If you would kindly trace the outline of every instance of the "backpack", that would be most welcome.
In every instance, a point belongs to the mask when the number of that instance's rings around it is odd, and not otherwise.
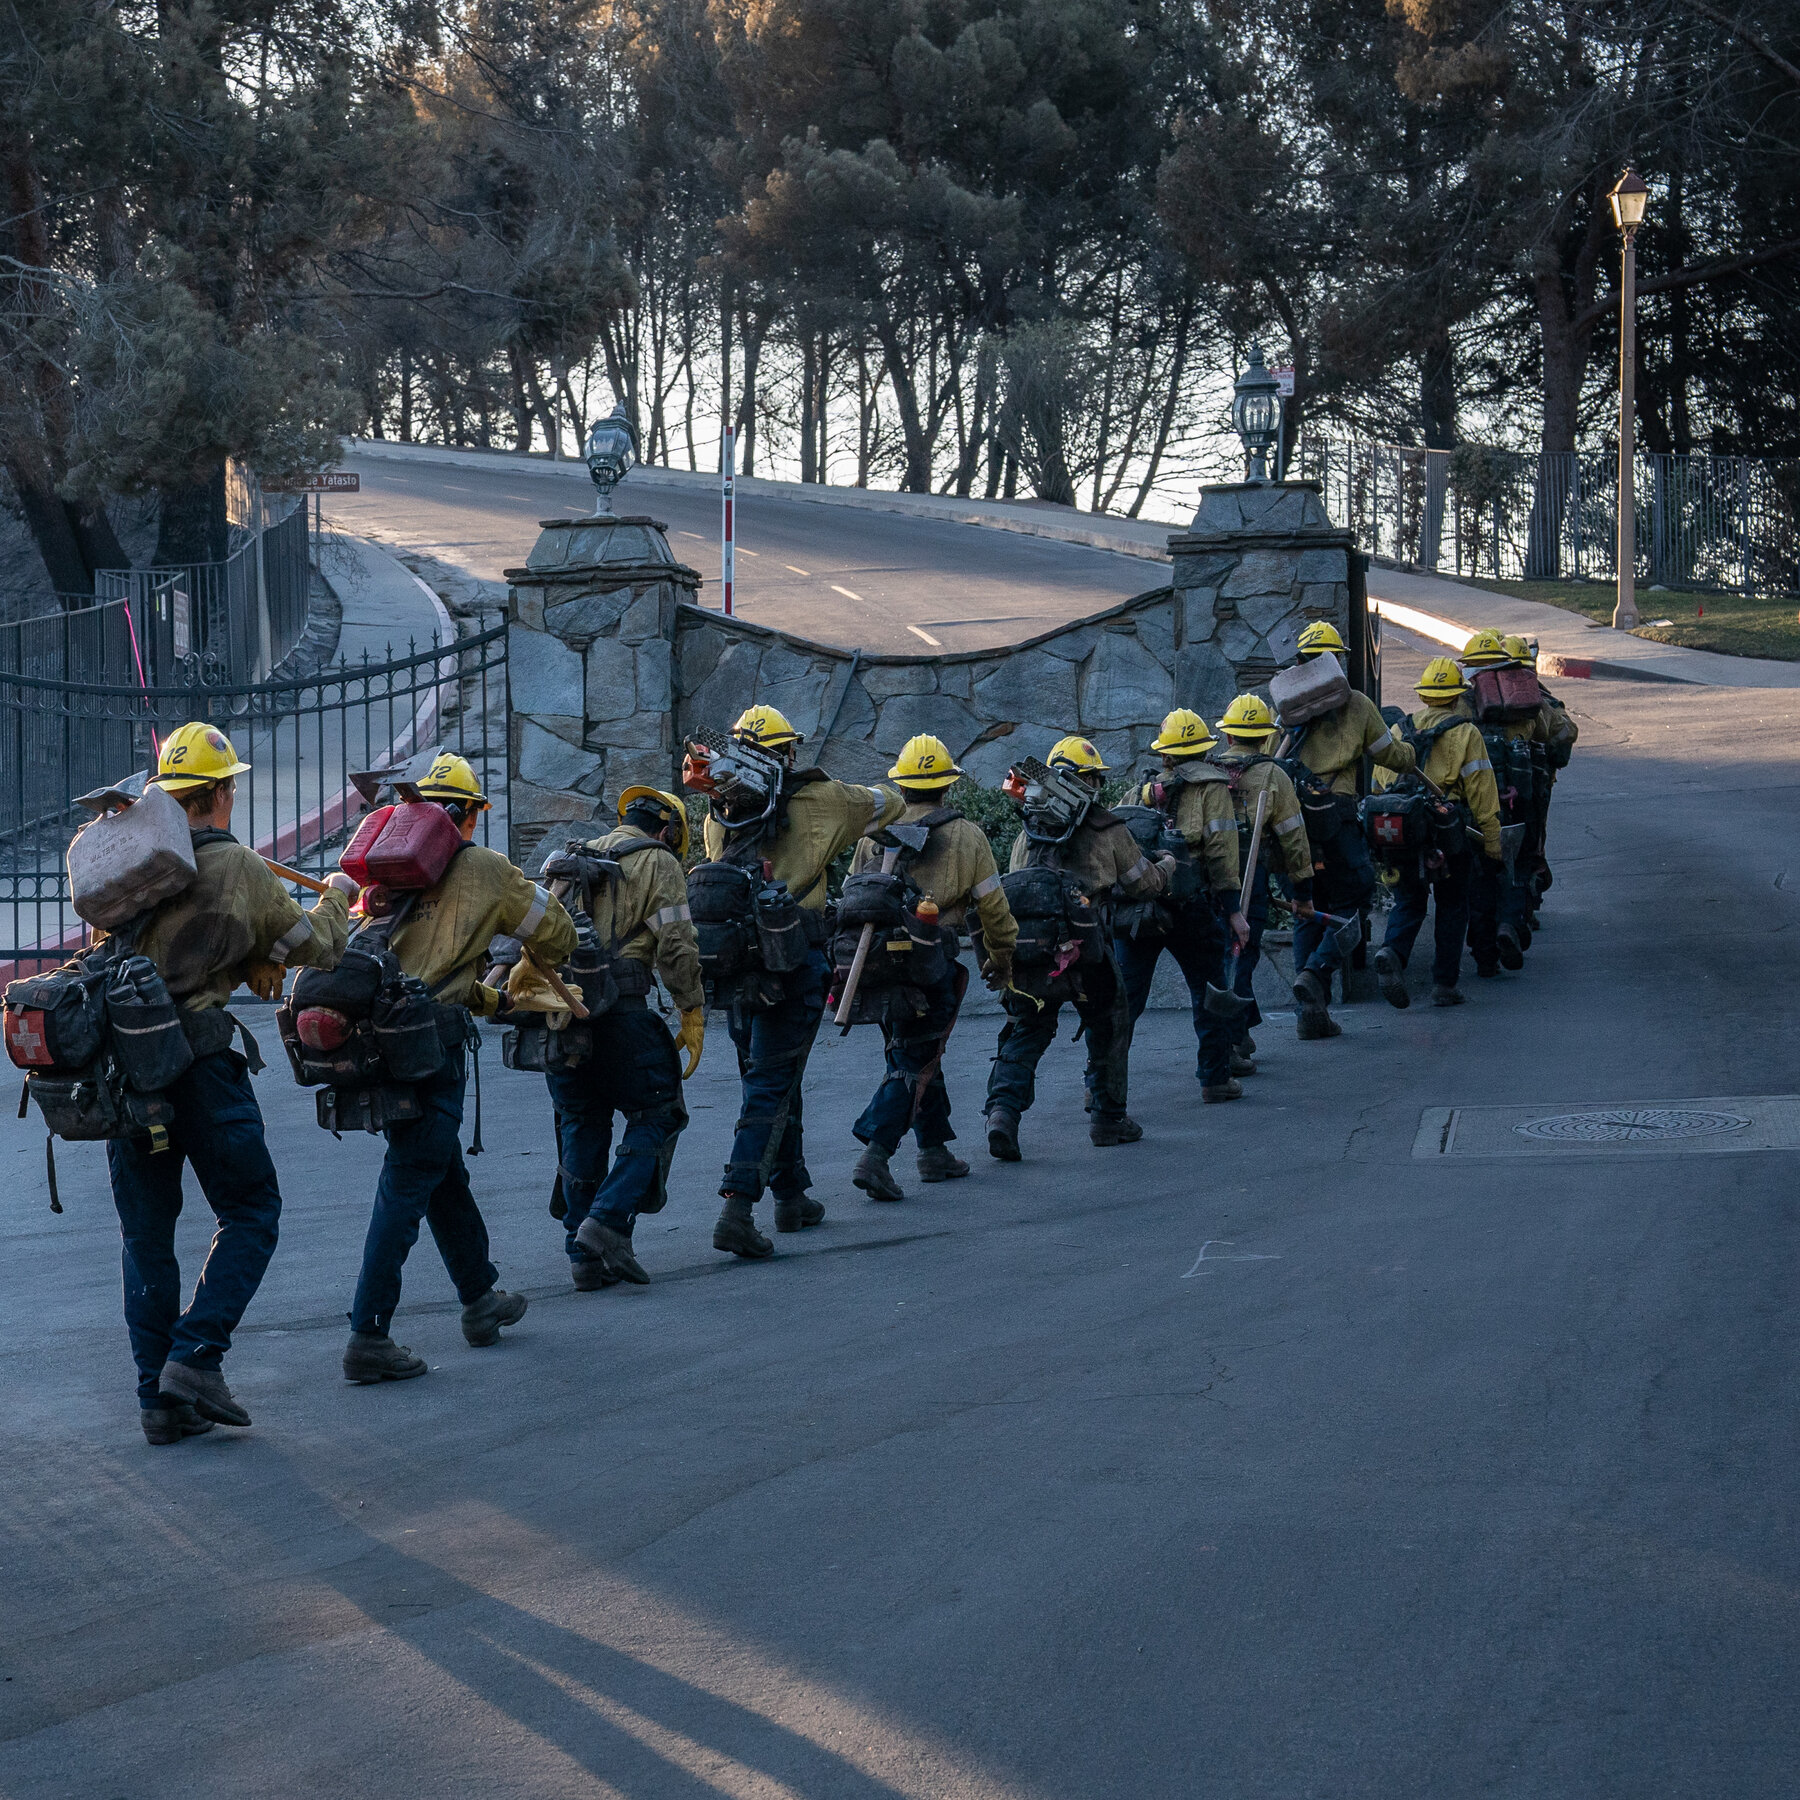
[[[929,1005],[928,991],[944,981],[953,953],[950,929],[918,914],[923,895],[911,878],[910,869],[929,844],[932,830],[965,816],[958,809],[940,806],[915,821],[927,830],[927,843],[918,850],[902,845],[891,870],[874,867],[847,876],[838,899],[830,957],[835,975],[830,1004],[842,993],[866,927],[872,928],[871,944],[851,1007],[848,1024],[877,1023],[893,1026],[924,1015]],[[879,844],[884,835],[879,831],[869,834]]]
[[[1039,864],[1005,874],[1001,883],[1020,932],[1014,954],[1015,986],[1043,1001],[1075,999],[1083,992],[1080,969],[1097,965],[1106,957],[1102,918],[1076,876],[1051,864]]]
[[[467,1008],[440,1004],[434,998],[460,971],[460,965],[431,987],[406,972],[389,947],[393,934],[411,913],[421,890],[413,890],[384,918],[364,922],[333,969],[302,968],[277,1013],[277,1026],[298,1085],[321,1088],[316,1101],[318,1124],[338,1136],[345,1128],[379,1132],[384,1126],[422,1116],[415,1086],[439,1073],[453,1050],[469,1040],[473,1024]]]
[[[688,874],[689,907],[709,1006],[751,1011],[767,1010],[780,1002],[785,991],[780,977],[805,965],[809,944],[799,902],[784,883],[764,877],[737,847],[724,858],[697,864]]]

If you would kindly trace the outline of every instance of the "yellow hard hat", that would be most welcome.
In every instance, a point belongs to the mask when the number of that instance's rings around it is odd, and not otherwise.
[[[1215,746],[1217,741],[1202,718],[1189,708],[1176,708],[1164,718],[1159,736],[1152,741],[1150,748],[1168,756],[1181,757],[1201,754]]]
[[[935,789],[951,786],[963,774],[943,742],[933,735],[920,734],[909,739],[903,747],[894,766],[888,770],[889,778],[904,785]]]
[[[1233,736],[1263,738],[1273,735],[1278,728],[1268,704],[1254,693],[1244,693],[1235,698],[1220,721],[1220,729]]]
[[[462,757],[445,751],[435,758],[425,776],[416,783],[418,793],[424,798],[445,802],[472,804],[483,807],[489,804],[481,789],[480,783],[470,763]]]
[[[1302,656],[1326,652],[1345,653],[1347,647],[1333,625],[1323,620],[1317,620],[1305,627],[1298,639],[1298,651]]]
[[[156,782],[175,795],[249,771],[250,765],[240,760],[230,740],[214,726],[203,722],[188,722],[165,739],[160,749]]]
[[[617,806],[618,816],[623,823],[627,809],[639,802],[660,803],[680,822],[681,831],[676,854],[685,860],[690,845],[690,826],[685,804],[672,793],[641,784],[628,787],[619,794]]]
[[[1446,700],[1465,691],[1467,685],[1462,669],[1449,656],[1438,656],[1426,665],[1415,690],[1430,701],[1441,697]]]
[[[1485,628],[1477,631],[1465,644],[1459,660],[1466,666],[1479,666],[1499,664],[1512,660],[1497,632]]]
[[[1084,737],[1069,735],[1059,740],[1052,748],[1046,761],[1053,767],[1059,764],[1080,772],[1106,772],[1107,767],[1093,743]]]
[[[761,748],[770,749],[802,741],[801,736],[782,713],[773,707],[759,703],[747,708],[733,725],[733,736],[747,739]]]
[[[1502,638],[1502,647],[1510,658],[1528,667],[1536,668],[1537,650],[1529,640],[1519,635],[1509,634]]]

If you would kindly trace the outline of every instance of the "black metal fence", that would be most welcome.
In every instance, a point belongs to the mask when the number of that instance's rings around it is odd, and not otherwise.
[[[1320,484],[1327,511],[1371,553],[1421,567],[1509,580],[1614,580],[1616,575],[1617,458],[1596,454],[1526,454],[1473,446],[1441,451],[1361,441],[1308,440],[1302,444],[1294,472]],[[1738,457],[1647,455],[1638,458],[1634,476],[1636,574],[1645,584],[1782,596],[1800,589],[1800,467]]]
[[[83,940],[85,929],[69,904],[65,859],[68,840],[89,815],[75,797],[151,764],[159,737],[188,719],[205,718],[227,732],[251,771],[239,778],[233,834],[269,857],[317,873],[327,872],[360,816],[361,800],[348,777],[437,746],[454,749],[472,762],[498,810],[483,815],[482,840],[506,843],[505,623],[384,662],[337,663],[300,680],[194,687],[56,679],[14,668],[0,670],[0,933],[0,979],[63,960]],[[63,666],[80,669],[86,656],[101,662],[117,648],[105,618],[71,632]]]

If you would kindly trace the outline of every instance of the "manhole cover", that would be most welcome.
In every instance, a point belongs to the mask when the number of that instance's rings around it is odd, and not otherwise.
[[[1743,1130],[1751,1123],[1747,1117],[1731,1113],[1693,1109],[1650,1107],[1646,1108],[1618,1108],[1550,1116],[1514,1126],[1514,1131],[1526,1137],[1551,1142],[1600,1143],[1650,1142],[1701,1137]]]

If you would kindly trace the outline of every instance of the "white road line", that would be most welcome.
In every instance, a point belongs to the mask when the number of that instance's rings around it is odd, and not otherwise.
[[[844,587],[832,583],[832,591],[860,603],[863,597]]]
[[[783,565],[788,571],[804,577],[810,577],[810,572],[793,565]]]
[[[918,626],[909,624],[906,629],[933,647],[942,647],[940,640],[926,632]]]
[[[695,533],[690,531],[682,530],[679,535],[701,541],[710,542],[711,540],[701,534]]]
[[[756,557],[760,554],[739,545],[735,547],[737,554],[752,557]]]

